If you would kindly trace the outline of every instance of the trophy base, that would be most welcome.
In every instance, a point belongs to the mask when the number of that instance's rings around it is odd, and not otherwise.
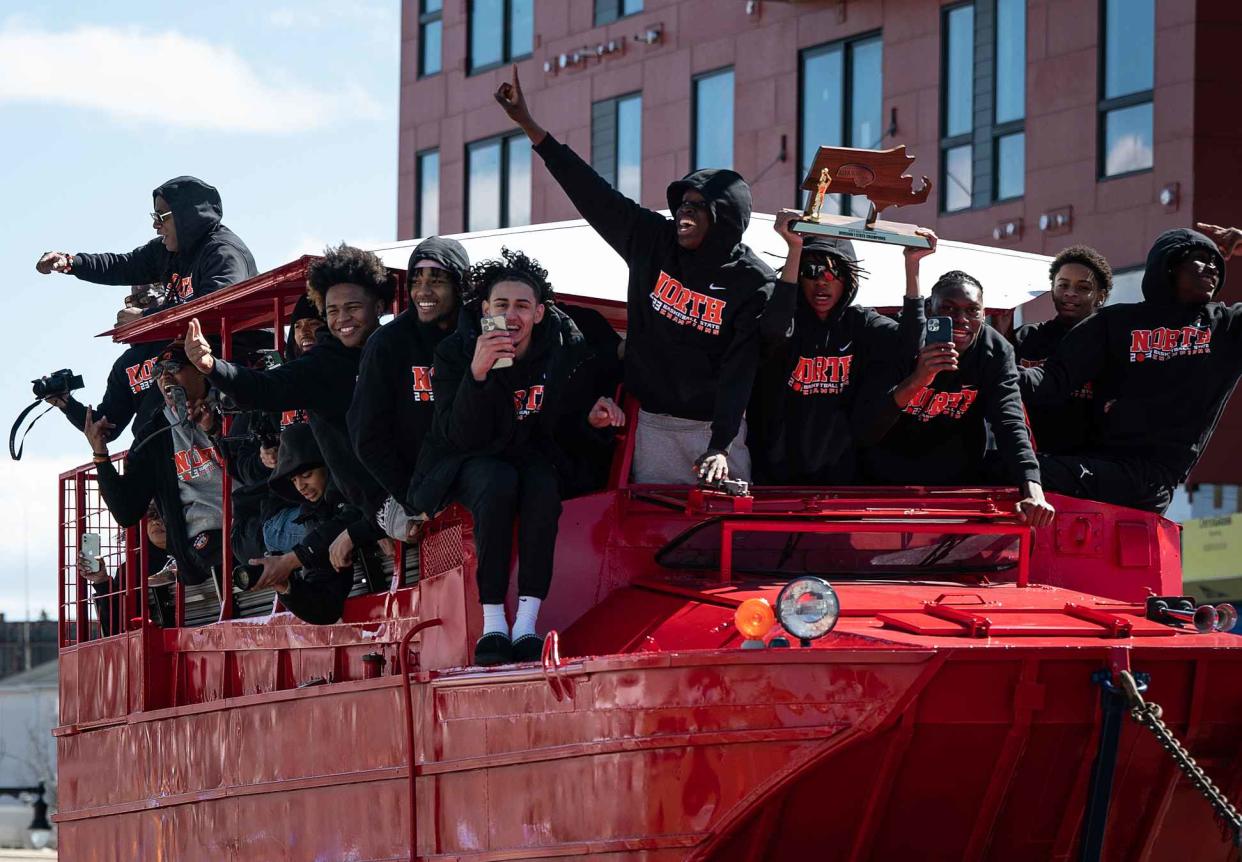
[[[821,215],[819,222],[802,219],[790,223],[790,228],[793,232],[810,236],[824,236],[855,241],[871,242],[917,248],[931,248],[928,240],[914,233],[916,226],[892,222],[878,221],[871,227],[867,227],[864,219],[846,216]]]

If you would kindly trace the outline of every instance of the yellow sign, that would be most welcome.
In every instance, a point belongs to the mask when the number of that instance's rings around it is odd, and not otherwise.
[[[1218,517],[1193,519],[1183,522],[1182,546],[1183,580],[1187,582],[1214,581],[1242,577],[1242,513]]]

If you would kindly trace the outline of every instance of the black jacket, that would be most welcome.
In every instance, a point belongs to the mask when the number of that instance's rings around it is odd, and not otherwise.
[[[674,221],[644,208],[620,194],[566,146],[549,134],[536,150],[582,216],[629,265],[625,365],[625,385],[647,411],[712,423],[709,449],[724,451],[736,435],[750,395],[759,359],[758,320],[775,275],[740,239],[752,212],[750,190],[742,178],[731,170],[701,170],[668,186],[668,203],[674,211],[688,189],[698,190],[711,205],[712,225],[702,246],[692,253],[678,246]]]
[[[581,394],[578,388],[592,377],[587,368],[593,357],[580,332],[568,316],[549,304],[544,320],[532,330],[532,343],[526,356],[508,368],[491,371],[481,384],[472,377],[470,366],[480,329],[478,308],[473,305],[463,309],[458,329],[437,347],[433,383],[436,404],[433,430],[424,442],[406,502],[410,511],[432,513],[442,508],[462,462],[470,456],[493,455],[546,458],[564,472],[564,458],[555,441],[559,422],[579,424],[584,434],[589,427],[585,420],[589,394]]]
[[[1028,403],[1027,408],[1036,447],[1041,453],[1058,454],[1070,454],[1082,450],[1091,438],[1091,429],[1094,423],[1094,392],[1091,382],[1086,382],[1063,403],[1055,406],[1041,406]],[[1032,369],[1042,368],[1046,362],[1056,351],[1071,327],[1057,317],[1040,323],[1025,325],[1013,333],[1014,348],[1024,400],[1028,397],[1039,376],[1030,374]]]
[[[217,358],[209,379],[222,391],[231,395],[243,406],[267,410],[284,411],[301,408],[307,411],[309,423],[335,481],[346,499],[364,512],[373,513],[384,499],[383,490],[368,470],[359,462],[349,438],[346,416],[353,395],[362,349],[346,347],[325,328],[319,331],[316,347],[297,359],[267,371],[251,370]]]
[[[347,416],[350,435],[356,455],[388,494],[400,502],[405,499],[423,441],[432,426],[435,406],[432,379],[436,348],[450,332],[437,323],[421,324],[412,306],[369,337],[363,351],[355,391]],[[464,248],[454,240],[432,237],[418,244],[410,256],[410,272],[417,261],[427,259],[436,260],[452,274],[460,286],[464,281],[470,264]]]
[[[154,380],[152,371],[155,360],[167,345],[161,342],[147,342],[130,345],[114,362],[108,377],[104,396],[93,409],[93,417],[106,416],[115,427],[108,435],[109,442],[120,435],[133,418],[136,427],[143,425],[153,412],[163,408],[163,398],[157,394],[148,398],[153,391]],[[70,422],[80,431],[85,427],[86,407],[70,395],[63,412]]]
[[[180,579],[186,583],[200,583],[209,576],[211,564],[192,547],[187,531],[174,456],[171,433],[163,409],[153,410],[146,423],[135,425],[134,438],[140,442],[155,435],[138,450],[131,449],[126,457],[126,468],[124,474],[119,473],[110,461],[99,464],[97,470],[100,492],[110,512],[119,525],[126,527],[139,525],[153,499],[165,525],[168,554],[177,560]],[[216,453],[212,458],[219,467],[219,457]]]
[[[221,223],[222,205],[218,190],[194,177],[182,176],[168,181],[152,192],[153,197],[162,196],[169,205],[176,228],[179,252],[169,253],[159,236],[128,253],[75,254],[72,263],[72,274],[82,280],[109,285],[167,284],[172,302],[186,301],[258,275],[254,259],[244,242]]]
[[[1179,255],[1199,247],[1214,255],[1219,275],[1218,291],[1224,285],[1225,263],[1212,240],[1193,230],[1177,229],[1160,234],[1149,253],[1142,282],[1143,302],[1107,306],[1074,328],[1042,370],[1033,370],[1035,386],[1029,400],[1039,406],[1063,404],[1089,380],[1094,386],[1099,428],[1090,452],[1118,457],[1140,457],[1164,471],[1172,485],[1186,478],[1201,454],[1242,371],[1242,304],[1227,306],[1223,303],[1185,304],[1176,301],[1171,266]]]
[[[847,275],[847,289],[826,319],[821,321],[805,300],[800,284],[778,281],[761,317],[760,330],[763,343],[763,359],[747,419],[756,481],[762,484],[851,484],[857,478],[858,415],[855,408],[862,381],[917,353],[921,331],[917,312],[921,299],[909,300],[901,325],[873,310],[852,305],[858,290],[857,278]],[[857,259],[850,242],[816,238],[806,241],[802,251],[830,254],[853,265]]]
[[[984,324],[973,345],[960,356],[958,372],[940,374],[903,409],[898,408],[892,397],[893,386],[885,386],[882,378],[868,384],[863,406],[862,435],[880,442],[863,450],[863,470],[869,480],[882,484],[917,485],[957,485],[981,483],[992,479],[982,471],[989,427],[999,455],[1000,476],[1006,483],[1040,482],[1040,474],[1025,421],[1012,347],[994,328]]]

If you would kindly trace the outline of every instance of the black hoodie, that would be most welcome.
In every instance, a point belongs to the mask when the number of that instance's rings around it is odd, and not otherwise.
[[[347,416],[351,440],[357,456],[388,494],[404,503],[422,444],[432,425],[435,407],[432,380],[436,347],[453,330],[442,328],[438,322],[423,325],[412,305],[372,335],[363,350],[356,388]],[[417,245],[409,258],[408,273],[412,274],[418,260],[434,260],[450,273],[456,282],[459,301],[470,263],[463,245],[451,239],[432,237]]]
[[[560,423],[581,421],[581,433],[587,433],[586,413],[591,395],[578,390],[595,378],[588,368],[594,357],[571,317],[549,304],[543,320],[533,328],[528,354],[508,368],[490,371],[482,383],[475,380],[469,368],[480,331],[480,310],[475,304],[463,308],[458,329],[437,347],[433,383],[436,409],[433,428],[423,445],[406,501],[409,511],[428,513],[438,511],[447,501],[448,494],[462,462],[471,456],[545,457],[563,473],[566,464],[555,440]]]
[[[1056,406],[1027,405],[1036,448],[1042,453],[1069,454],[1082,450],[1090,440],[1094,419],[1093,401],[1094,389],[1088,381],[1063,404]],[[1031,375],[1030,370],[1042,367],[1055,352],[1072,327],[1057,317],[1018,328],[1013,337],[1015,356],[1018,363],[1021,387],[1025,400],[1038,380],[1038,375]]]
[[[303,568],[289,580],[289,590],[280,597],[283,605],[301,619],[316,624],[331,624],[341,617],[345,601],[353,585],[353,566],[338,571],[332,567],[329,556],[330,545],[339,535],[362,517],[361,511],[344,501],[329,475],[323,495],[313,503],[305,499],[294,487],[291,477],[308,469],[325,466],[325,459],[308,424],[298,424],[283,433],[277,465],[268,482],[269,491],[300,508],[296,522],[307,527],[306,537],[292,549]]]
[[[167,285],[171,302],[186,301],[258,275],[255,262],[245,243],[221,223],[222,207],[220,195],[215,188],[194,177],[182,176],[168,181],[153,191],[153,197],[163,197],[170,208],[176,229],[179,251],[168,253],[161,238],[157,237],[128,253],[75,254],[72,261],[72,274],[80,279],[95,283],[114,285],[158,283]]]
[[[383,501],[383,490],[356,456],[348,434],[346,416],[353,394],[363,348],[346,347],[324,327],[318,333],[315,347],[295,360],[266,371],[251,370],[216,357],[209,379],[222,391],[231,395],[245,407],[276,411],[304,409],[334,480],[348,501],[366,513],[374,512]]]
[[[1218,271],[1217,293],[1224,284],[1225,264],[1216,246],[1207,236],[1192,230],[1178,229],[1161,233],[1150,250],[1142,283],[1144,302],[1107,306],[1071,330],[1043,369],[1033,369],[1035,387],[1030,400],[1039,406],[1064,404],[1087,380],[1093,382],[1099,427],[1092,454],[1142,458],[1166,472],[1170,485],[1184,480],[1198,460],[1242,371],[1242,304],[1227,306],[1223,303],[1183,304],[1176,300],[1172,266],[1187,252],[1201,248],[1213,255]]]
[[[153,367],[156,359],[166,346],[164,342],[147,342],[130,345],[113,364],[108,377],[104,396],[93,409],[93,418],[105,417],[115,426],[106,438],[111,441],[120,435],[133,418],[136,427],[145,424],[153,412],[163,408],[163,398],[157,394],[148,398],[154,391]],[[70,395],[62,412],[78,430],[84,429],[87,407]]]
[[[700,170],[668,186],[669,207],[675,212],[686,190],[698,190],[711,207],[711,226],[702,245],[692,253],[678,246],[674,221],[642,207],[615,190],[568,147],[549,134],[535,149],[580,213],[628,264],[627,327],[624,369],[626,386],[646,411],[712,423],[709,449],[723,451],[737,434],[750,395],[759,357],[758,321],[774,278],[773,271],[740,241],[751,214],[750,188],[738,174],[729,170]]]
[[[847,278],[847,288],[824,321],[809,306],[798,283],[778,281],[760,319],[763,358],[748,420],[756,481],[765,484],[848,484],[856,480],[856,436],[854,408],[862,380],[902,358],[910,359],[917,352],[921,329],[916,312],[920,299],[909,300],[900,334],[897,322],[870,309],[852,305],[858,290],[857,278]],[[829,255],[854,267],[858,261],[851,242],[818,237],[806,240],[801,252]]]

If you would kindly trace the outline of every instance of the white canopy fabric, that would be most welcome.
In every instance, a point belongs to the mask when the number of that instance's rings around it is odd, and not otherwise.
[[[450,235],[464,244],[472,262],[499,255],[502,246],[522,250],[546,268],[556,293],[624,301],[628,272],[624,262],[583,219],[513,228]],[[991,310],[1013,309],[1048,290],[1050,257],[940,239],[936,253],[922,261],[921,284],[925,295],[939,275],[950,270],[964,270],[983,283],[985,304]],[[866,274],[855,303],[872,307],[900,307],[904,290],[903,256],[901,247],[862,242],[853,243]],[[754,213],[743,240],[778,271],[785,257],[785,242],[773,231],[774,215]],[[388,267],[404,269],[418,239],[372,248]]]

